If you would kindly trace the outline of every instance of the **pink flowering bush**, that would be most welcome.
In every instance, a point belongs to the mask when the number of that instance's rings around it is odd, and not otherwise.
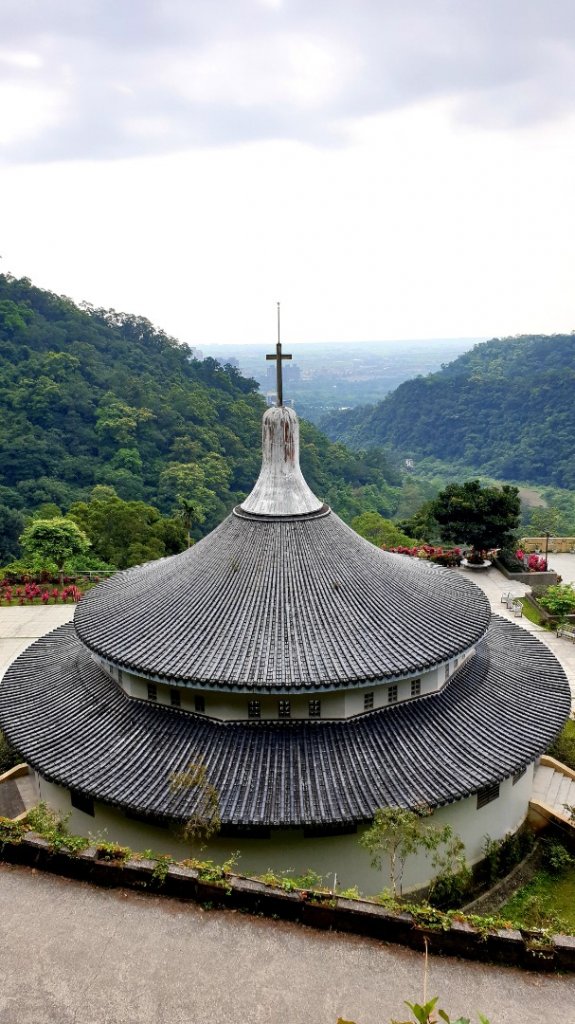
[[[548,565],[545,557],[535,553],[527,555],[523,549],[518,549],[515,553],[517,560],[522,564],[523,568],[528,570],[530,572],[542,572],[547,571]]]
[[[543,572],[547,570],[547,562],[544,556],[541,556],[536,554],[532,554],[528,556],[527,564],[528,570],[532,572]]]

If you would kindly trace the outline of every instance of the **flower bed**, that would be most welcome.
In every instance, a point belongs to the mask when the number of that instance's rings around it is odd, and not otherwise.
[[[463,556],[461,548],[444,548],[440,546],[422,545],[412,547],[400,546],[395,547],[383,546],[382,550],[418,558],[423,560],[427,560],[444,566],[451,567],[460,565]]]
[[[63,587],[44,585],[33,582],[28,582],[19,586],[4,580],[0,583],[0,606],[13,606],[67,604],[77,603],[82,598],[82,591],[74,584],[69,584]]]

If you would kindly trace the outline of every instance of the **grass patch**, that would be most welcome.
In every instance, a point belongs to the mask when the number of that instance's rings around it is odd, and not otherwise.
[[[536,625],[547,630],[554,631],[555,627],[550,625],[548,619],[543,619],[535,607],[528,601],[526,597],[520,597],[519,600],[523,608],[523,616]]]
[[[575,719],[569,718],[565,724],[561,732],[548,751],[549,755],[555,758],[575,771]]]
[[[501,916],[521,925],[536,928],[543,927],[571,932],[575,931],[575,865],[568,868],[559,875],[542,870],[526,885],[520,888],[498,912]]]

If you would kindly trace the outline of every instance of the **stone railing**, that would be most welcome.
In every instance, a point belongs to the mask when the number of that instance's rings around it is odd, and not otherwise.
[[[541,553],[545,552],[546,546],[549,553],[575,553],[575,537],[549,537],[547,546],[547,538],[543,536],[537,537],[524,537],[519,541],[519,545],[525,552],[532,553],[536,551]]]

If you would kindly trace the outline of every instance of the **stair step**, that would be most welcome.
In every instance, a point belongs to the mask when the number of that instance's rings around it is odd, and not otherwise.
[[[536,770],[534,777],[533,792],[534,796],[540,796],[546,793],[549,784],[554,773],[554,769],[546,766],[539,766]]]
[[[563,805],[563,803],[568,801],[571,785],[571,780],[569,776],[563,776],[561,780],[555,801],[556,804]]]
[[[549,782],[545,796],[545,802],[550,806],[554,806],[557,802],[558,793],[562,782],[564,778],[562,774],[554,771],[552,777]]]

